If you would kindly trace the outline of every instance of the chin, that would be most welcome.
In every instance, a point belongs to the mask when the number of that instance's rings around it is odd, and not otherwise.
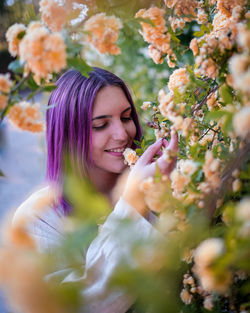
[[[108,170],[111,172],[116,174],[120,174],[123,173],[123,172],[127,167],[128,166],[123,163],[121,166],[113,167],[115,168]]]

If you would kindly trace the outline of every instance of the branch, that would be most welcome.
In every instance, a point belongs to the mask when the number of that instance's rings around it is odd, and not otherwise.
[[[207,210],[207,214],[210,219],[212,219],[214,214],[216,210],[216,204],[218,199],[222,199],[223,198],[230,187],[230,178],[232,177],[232,173],[235,169],[239,168],[239,164],[241,167],[243,163],[246,162],[249,157],[250,153],[250,141],[246,141],[244,146],[235,157],[231,159],[229,163],[224,170],[224,171],[221,177],[221,184],[219,188],[214,192],[213,193],[206,196],[205,201],[205,207]]]
[[[204,97],[200,103],[198,103],[192,111],[192,115],[195,111],[198,111],[206,102],[212,93],[213,94],[219,87],[219,85],[218,85],[213,88],[209,90],[208,94]]]

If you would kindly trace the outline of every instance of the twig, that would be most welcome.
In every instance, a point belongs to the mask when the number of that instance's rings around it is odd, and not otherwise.
[[[211,94],[215,92],[219,87],[219,85],[218,85],[213,88],[209,90],[208,94],[204,97],[200,103],[198,103],[192,111],[192,115],[195,111],[197,111],[202,107],[205,102],[206,104],[207,99],[209,98]]]

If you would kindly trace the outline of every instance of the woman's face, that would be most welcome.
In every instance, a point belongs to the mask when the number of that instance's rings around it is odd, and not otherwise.
[[[131,146],[136,134],[136,127],[131,116],[131,106],[121,88],[116,86],[106,86],[99,91],[94,102],[92,118],[92,156],[94,163],[94,167],[111,173],[121,173],[125,167],[123,153],[126,148]]]

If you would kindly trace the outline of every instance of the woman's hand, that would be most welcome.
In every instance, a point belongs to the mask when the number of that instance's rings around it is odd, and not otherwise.
[[[162,147],[168,150],[170,150],[176,153],[178,149],[178,137],[176,133],[172,131],[171,134],[171,139],[169,144],[166,139],[160,139],[150,146],[147,149],[139,159],[131,171],[128,177],[122,197],[140,213],[145,217],[148,212],[145,203],[143,194],[139,188],[140,185],[143,180],[149,177],[153,177],[156,171],[157,166],[161,173],[169,177],[175,165],[176,157],[169,162],[164,155],[161,150]],[[158,159],[154,160],[157,155],[161,155]]]

